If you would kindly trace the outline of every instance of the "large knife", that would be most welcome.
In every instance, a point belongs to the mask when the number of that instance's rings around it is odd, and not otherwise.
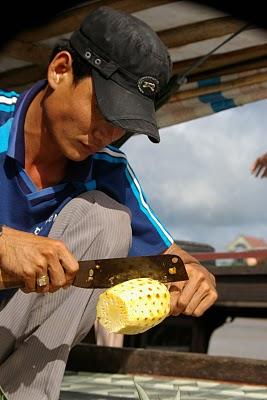
[[[187,280],[188,276],[183,262],[180,257],[173,255],[159,255],[155,256],[146,256],[136,257],[116,258],[93,260],[79,261],[79,268],[72,285],[83,288],[107,288],[115,285],[127,280],[137,278],[151,278],[160,281],[164,283]],[[16,278],[8,275],[0,271],[0,290],[12,288],[21,288],[25,285]]]

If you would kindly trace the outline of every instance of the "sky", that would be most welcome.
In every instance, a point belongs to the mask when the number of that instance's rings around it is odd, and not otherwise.
[[[267,178],[262,179],[253,177],[250,172],[250,168],[255,159],[267,151],[267,101],[263,100],[221,112],[216,114],[166,128],[160,130],[161,140],[160,144],[154,144],[144,135],[139,135],[131,138],[120,149],[127,154],[128,159],[140,182],[149,203],[159,219],[176,240],[187,240],[211,245],[218,251],[226,251],[229,244],[240,235],[246,235],[267,239]]]

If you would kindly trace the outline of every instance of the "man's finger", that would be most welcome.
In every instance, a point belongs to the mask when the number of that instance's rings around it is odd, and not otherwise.
[[[79,266],[78,262],[68,250],[66,248],[66,251],[61,252],[60,257],[60,262],[64,270],[65,274],[66,284],[69,286],[73,281],[78,270],[79,270]]]
[[[208,294],[203,292],[203,291],[200,290],[196,292],[187,305],[183,312],[183,314],[188,315],[194,315],[194,313],[197,308],[207,296]]]
[[[66,285],[66,279],[65,272],[61,264],[58,259],[54,259],[53,262],[49,263],[48,271],[50,280],[50,289],[49,287],[50,292],[53,292],[62,287]]]
[[[36,275],[32,275],[31,277],[25,278],[24,279],[25,287],[23,289],[24,292],[27,293],[35,292],[36,290]]]
[[[185,309],[187,304],[182,301],[181,302],[181,297],[188,283],[182,282],[176,282],[170,286],[169,290],[171,297],[171,309],[170,314],[176,316],[182,313]]]
[[[195,309],[192,314],[194,316],[198,317],[202,315],[214,302],[214,298],[209,296],[206,296],[199,304]]]

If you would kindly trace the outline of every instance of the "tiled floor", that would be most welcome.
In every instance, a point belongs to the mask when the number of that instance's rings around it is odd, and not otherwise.
[[[113,374],[91,373],[70,373],[65,374],[61,390],[60,400],[106,400],[137,399],[138,397],[134,384],[134,379],[144,388],[151,400],[174,400],[179,387],[181,400],[262,400],[267,399],[267,386],[242,385],[220,382],[202,380],[182,379],[173,379],[145,376],[137,376]]]

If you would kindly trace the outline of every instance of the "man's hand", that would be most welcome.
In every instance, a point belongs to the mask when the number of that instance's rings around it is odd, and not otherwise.
[[[267,177],[267,153],[266,153],[261,156],[257,158],[251,167],[251,173],[257,177],[259,176],[261,178]]]
[[[171,310],[170,314],[176,316],[182,313],[182,314],[196,316],[200,316],[216,301],[218,296],[215,287],[215,277],[195,259],[174,243],[170,248],[165,251],[164,254],[175,254],[181,257],[185,265],[189,277],[189,281],[175,282],[168,285],[171,297]]]
[[[45,237],[36,236],[36,235],[12,229],[8,227],[3,227],[3,234],[0,238],[0,267],[6,274],[14,276],[25,283],[24,292],[53,292],[62,287],[68,287],[72,282],[78,269],[78,263],[70,252],[66,247],[63,242]],[[49,275],[49,284],[41,287],[36,287],[36,280],[45,275]]]

